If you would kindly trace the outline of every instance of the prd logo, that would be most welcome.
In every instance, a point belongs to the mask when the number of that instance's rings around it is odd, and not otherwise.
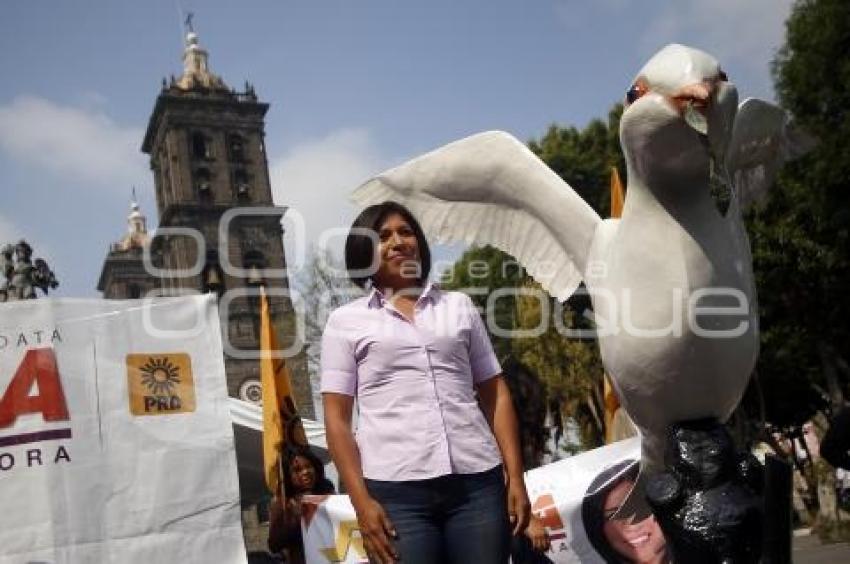
[[[195,411],[195,395],[190,355],[184,353],[166,353],[162,354],[128,354],[126,358],[130,407],[131,413],[135,415],[161,415],[190,412]]]
[[[142,382],[153,395],[173,395],[176,387],[180,383],[179,370],[175,364],[174,365],[168,357],[161,358],[149,358],[147,362],[139,369],[142,374]]]

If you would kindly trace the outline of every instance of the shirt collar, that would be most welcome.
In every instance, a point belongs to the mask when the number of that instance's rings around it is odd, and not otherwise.
[[[417,301],[418,303],[429,298],[432,302],[435,302],[441,289],[438,283],[430,281],[429,280]],[[371,308],[375,307],[379,308],[384,307],[386,299],[385,295],[377,288],[373,287],[369,295],[367,306]]]

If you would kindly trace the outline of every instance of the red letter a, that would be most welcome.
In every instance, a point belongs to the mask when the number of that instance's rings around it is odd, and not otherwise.
[[[54,351],[50,348],[41,348],[27,350],[25,355],[0,402],[0,428],[11,426],[19,415],[31,413],[41,413],[45,421],[69,420],[69,415],[62,386],[59,377]],[[38,385],[38,396],[29,396],[34,382]]]

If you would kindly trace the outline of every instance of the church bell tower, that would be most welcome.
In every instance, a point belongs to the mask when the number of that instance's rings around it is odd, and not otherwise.
[[[144,137],[142,151],[149,155],[154,182],[159,225],[151,244],[152,260],[159,270],[153,274],[165,296],[190,291],[215,292],[219,297],[226,352],[226,361],[229,394],[251,401],[259,401],[259,364],[255,352],[259,347],[259,286],[263,286],[268,294],[272,318],[281,348],[295,351],[295,316],[288,292],[281,222],[285,209],[273,204],[264,136],[264,120],[269,104],[259,101],[253,87],[246,82],[244,92],[235,91],[209,69],[208,53],[201,45],[197,34],[191,30],[186,34],[182,76],[163,82]],[[313,403],[303,350],[287,357],[299,410],[304,417],[313,418]]]

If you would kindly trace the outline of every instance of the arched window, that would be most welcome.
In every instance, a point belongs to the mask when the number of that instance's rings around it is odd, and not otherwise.
[[[224,274],[220,266],[214,263],[207,263],[204,268],[201,275],[202,279],[202,291],[205,293],[214,293],[220,296],[225,292],[225,281]]]
[[[225,276],[218,259],[218,252],[213,249],[207,250],[206,263],[201,274],[202,291],[205,293],[214,293],[220,296],[225,292]]]
[[[228,149],[230,160],[234,162],[245,162],[245,140],[241,135],[235,134],[231,134],[228,139]]]
[[[212,176],[209,169],[202,167],[195,170],[195,185],[197,193],[203,198],[211,198],[211,191],[212,187],[211,182]]]
[[[131,283],[128,288],[128,299],[139,299],[141,296],[141,287],[137,284]]]
[[[247,282],[250,285],[259,285],[263,283],[262,272],[266,267],[266,261],[264,256],[261,252],[254,250],[248,250],[243,256],[243,268],[249,271]]]
[[[250,196],[250,185],[249,176],[244,169],[237,169],[233,174],[233,181],[235,193],[238,199],[247,200]]]
[[[207,160],[212,158],[211,145],[210,141],[202,132],[193,132],[191,139],[191,149],[193,158]]]

